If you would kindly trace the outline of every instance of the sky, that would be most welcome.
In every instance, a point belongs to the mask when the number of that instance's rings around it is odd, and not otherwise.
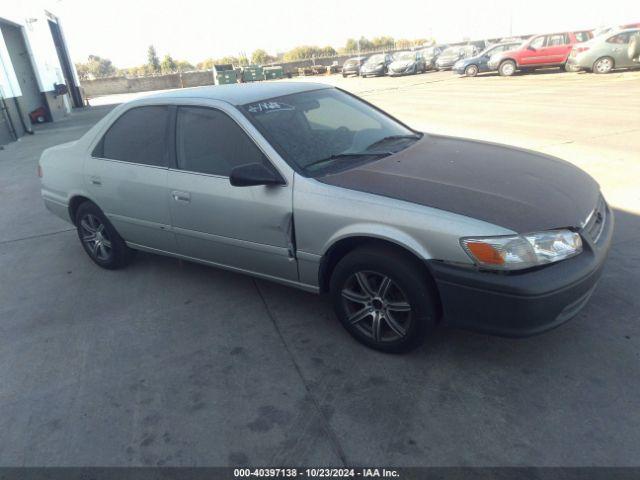
[[[209,57],[214,58],[246,52],[248,56],[259,47],[272,54],[285,51],[299,45],[310,45],[343,47],[347,38],[385,36],[413,39],[434,36],[439,43],[459,41],[465,38],[478,39],[489,37],[538,33],[640,22],[640,3],[636,0],[437,0],[399,0],[383,2],[356,0],[327,0],[317,1],[295,0],[177,0],[54,0],[55,12],[61,20],[74,61],[83,61],[90,53],[111,59],[116,67],[129,67],[145,63],[148,45],[154,44],[160,57],[168,53],[175,59],[186,60],[194,64]]]

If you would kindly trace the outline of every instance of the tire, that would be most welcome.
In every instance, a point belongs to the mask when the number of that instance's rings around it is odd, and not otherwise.
[[[511,76],[515,74],[517,68],[516,63],[512,60],[504,60],[499,66],[499,74],[502,76]]]
[[[342,76],[344,78],[348,77],[347,76],[347,75],[343,73]]]
[[[337,263],[332,275],[330,285],[330,293],[335,313],[343,325],[354,338],[371,348],[388,353],[400,353],[409,351],[420,345],[436,322],[438,307],[436,290],[433,282],[410,255],[390,247],[381,247],[373,245],[358,248],[349,253]]]
[[[601,57],[596,60],[593,65],[593,72],[597,74],[605,74],[609,73],[613,70],[614,66],[614,61],[612,57],[604,56],[606,57]]]
[[[631,60],[640,58],[640,34],[636,34],[630,39],[628,47],[628,58]]]
[[[473,77],[477,76],[479,70],[477,65],[469,65],[465,68],[464,75],[468,77]]]
[[[94,262],[100,267],[111,270],[125,267],[132,259],[134,251],[129,248],[102,211],[93,202],[84,202],[77,209],[75,220],[78,236],[85,251]]]

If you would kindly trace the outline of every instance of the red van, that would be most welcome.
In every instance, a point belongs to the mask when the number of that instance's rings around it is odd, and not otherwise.
[[[590,40],[593,36],[592,31],[579,31],[575,32],[568,32],[537,35],[532,37],[515,50],[503,52],[491,58],[488,64],[489,68],[498,70],[501,76],[511,76],[518,70],[532,70],[539,67],[564,66],[574,44]]]

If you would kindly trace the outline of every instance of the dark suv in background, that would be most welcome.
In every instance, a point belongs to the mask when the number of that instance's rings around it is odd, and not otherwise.
[[[342,76],[346,77],[349,75],[353,75],[357,76],[360,75],[360,71],[361,67],[366,61],[366,57],[361,56],[359,57],[354,57],[349,59],[344,62],[342,69]]]

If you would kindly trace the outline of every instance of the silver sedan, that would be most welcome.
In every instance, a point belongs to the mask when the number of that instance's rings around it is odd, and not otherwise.
[[[577,314],[593,292],[611,241],[614,219],[593,178],[566,162],[529,151],[480,142],[418,132],[366,102],[346,92],[320,84],[281,82],[186,89],[153,95],[118,106],[78,140],[45,150],[39,164],[45,207],[76,226],[81,245],[94,263],[110,270],[128,265],[136,249],[233,270],[317,293],[328,292],[339,320],[356,339],[371,347],[388,352],[405,351],[418,345],[437,323],[511,336],[531,335],[556,326]]]

